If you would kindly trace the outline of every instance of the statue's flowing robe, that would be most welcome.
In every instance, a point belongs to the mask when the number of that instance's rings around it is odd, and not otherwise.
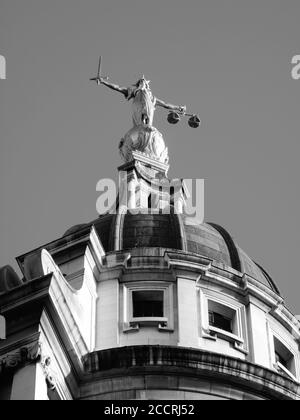
[[[150,89],[137,87],[132,87],[128,88],[126,96],[128,100],[132,100],[132,112],[133,126],[125,135],[121,140],[119,147],[122,156],[126,163],[133,159],[132,154],[133,151],[138,151],[150,157],[150,158],[158,160],[164,163],[168,163],[168,149],[167,149],[162,135],[153,125],[154,112],[157,99],[151,93]]]
[[[143,117],[147,116],[147,124],[151,126],[153,125],[153,121],[156,102],[156,98],[152,95],[151,91],[145,88],[138,88],[134,87],[132,88],[128,88],[128,93],[127,98],[128,100],[133,99],[132,104],[132,114],[133,122],[134,126],[139,126],[144,124]]]

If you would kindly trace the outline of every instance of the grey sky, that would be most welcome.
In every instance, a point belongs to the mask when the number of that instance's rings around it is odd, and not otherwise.
[[[116,169],[120,162],[117,149],[120,138],[130,127],[130,109],[123,98],[103,87],[98,88],[88,80],[96,71],[99,53],[104,56],[103,70],[112,80],[126,85],[135,82],[143,72],[151,81],[154,95],[178,105],[185,104],[194,112],[199,112],[203,121],[202,127],[195,131],[183,123],[173,127],[166,122],[166,111],[159,112],[155,125],[164,133],[171,157],[170,177],[206,178],[206,220],[219,223],[231,232],[241,247],[269,272],[282,291],[290,308],[300,314],[298,268],[300,241],[298,217],[300,213],[299,178],[300,81],[291,79],[291,58],[300,52],[299,20],[300,0],[153,0],[149,1],[139,0],[0,0],[0,53],[7,58],[7,80],[0,80],[0,183],[1,205],[0,230],[0,265],[13,264],[14,257],[60,236],[72,225],[89,221],[96,217],[96,184],[101,177],[116,177]]]

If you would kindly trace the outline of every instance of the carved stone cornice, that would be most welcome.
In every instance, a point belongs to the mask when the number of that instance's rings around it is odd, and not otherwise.
[[[99,379],[110,379],[114,377],[141,375],[173,375],[178,376],[186,374],[202,380],[207,377],[216,382],[235,385],[240,389],[246,389],[263,396],[268,399],[283,400],[300,400],[300,384],[274,371],[241,359],[192,348],[152,345],[140,345],[102,350],[87,355],[84,359],[84,364],[87,375],[93,375],[97,374]]]

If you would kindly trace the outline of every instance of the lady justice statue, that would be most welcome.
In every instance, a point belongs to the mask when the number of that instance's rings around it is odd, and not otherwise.
[[[129,87],[121,87],[108,81],[107,78],[101,76],[101,56],[100,58],[98,72],[98,77],[91,79],[96,81],[98,85],[102,84],[113,90],[123,94],[128,101],[132,100],[132,114],[133,126],[125,135],[121,140],[119,147],[121,155],[126,163],[132,160],[132,152],[137,151],[141,152],[151,158],[167,164],[169,159],[167,149],[162,135],[153,125],[154,113],[157,106],[165,108],[171,111],[176,111],[181,114],[185,114],[186,110],[186,106],[176,106],[165,102],[157,98],[152,94],[149,83],[144,76],[133,85]]]

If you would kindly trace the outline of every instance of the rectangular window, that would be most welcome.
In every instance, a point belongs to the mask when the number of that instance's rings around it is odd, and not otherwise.
[[[156,328],[161,332],[174,332],[173,284],[168,282],[148,281],[144,281],[142,285],[141,282],[136,282],[123,285],[123,332],[137,331],[141,328]]]
[[[208,300],[209,326],[215,328],[225,331],[232,334],[237,333],[236,328],[236,312],[234,309],[212,300]]]
[[[279,340],[275,337],[274,336],[274,341],[275,357],[277,370],[286,375],[295,379],[296,372],[295,365],[295,360],[294,356],[288,348]]]
[[[247,325],[246,310],[244,304],[238,300],[226,297],[221,293],[209,290],[204,290],[198,286],[200,301],[199,311],[201,322],[201,337],[205,339],[214,341],[221,340],[229,342],[229,346],[242,353],[248,354],[248,344]],[[227,351],[231,352],[231,348]]]
[[[157,317],[158,318],[164,316],[164,291],[146,290],[142,290],[140,291],[133,291],[132,294],[133,314],[133,318]]]

